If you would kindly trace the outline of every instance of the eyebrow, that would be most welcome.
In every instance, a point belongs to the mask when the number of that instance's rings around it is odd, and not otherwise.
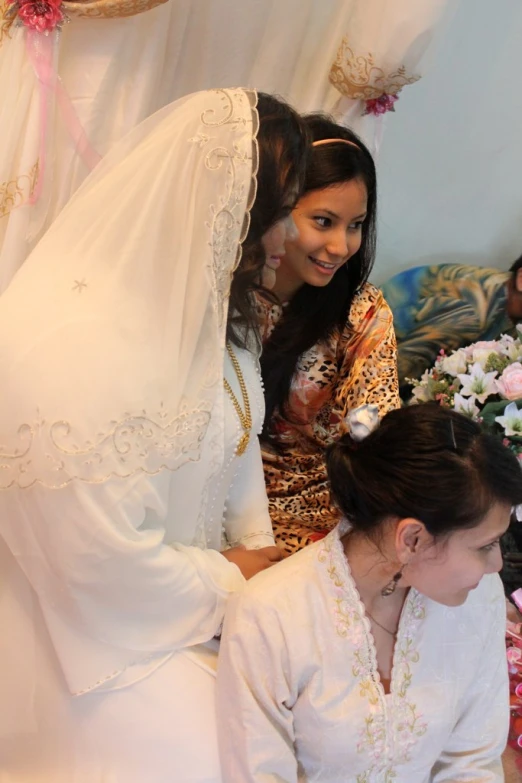
[[[322,211],[333,218],[340,219],[340,216],[336,213],[328,209],[320,208],[319,208],[314,211]],[[364,212],[359,215],[352,218],[352,222],[357,220],[361,220],[367,217],[367,212]]]
[[[504,534],[505,533],[500,533],[490,539],[484,542],[479,545],[479,549],[485,546],[487,546],[499,540]]]
[[[479,548],[486,546],[494,542],[499,540],[505,534],[509,528],[509,524],[508,526],[504,528],[501,532],[497,533],[497,534],[481,544]]]

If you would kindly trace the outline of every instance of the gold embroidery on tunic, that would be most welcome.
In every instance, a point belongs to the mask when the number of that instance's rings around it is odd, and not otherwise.
[[[405,66],[401,65],[395,71],[388,73],[376,65],[372,53],[362,54],[356,53],[349,45],[347,36],[345,37],[339,47],[335,61],[332,65],[329,75],[329,81],[340,93],[349,98],[366,100],[378,98],[385,93],[397,95],[405,85],[412,84],[420,79],[419,75],[407,75]]]
[[[391,754],[387,746],[387,720],[383,689],[378,687],[377,662],[373,641],[368,643],[369,629],[365,625],[361,612],[363,608],[354,583],[342,576],[346,565],[337,533],[333,532],[324,539],[318,554],[318,559],[325,567],[334,587],[334,625],[339,636],[350,640],[354,646],[352,673],[359,681],[359,690],[361,697],[369,702],[369,713],[359,734],[358,752],[368,754],[370,766],[367,771],[356,776],[357,783],[366,783],[377,778],[383,783],[391,783],[397,779],[396,766],[410,760],[410,750],[428,729],[414,703],[407,699],[413,676],[412,665],[419,663],[420,657],[415,647],[415,633],[417,626],[426,616],[422,596],[414,592],[408,596],[400,626],[395,657],[392,688],[390,696],[395,748]]]
[[[39,165],[38,160],[32,167],[29,172],[7,182],[0,183],[0,218],[4,217],[9,214],[12,209],[23,204],[29,199],[33,192],[38,178]]]

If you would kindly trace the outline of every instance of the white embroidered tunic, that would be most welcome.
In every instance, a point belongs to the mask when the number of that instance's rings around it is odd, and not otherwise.
[[[174,492],[173,474],[165,471],[157,475],[110,481],[97,485],[73,483],[60,490],[31,489],[0,493],[1,528],[0,533],[0,623],[6,632],[0,646],[0,783],[180,783],[186,780],[220,783],[215,736],[213,677],[206,673],[215,667],[215,650],[204,645],[219,629],[227,600],[245,582],[240,570],[219,554],[223,536],[232,544],[253,548],[273,544],[257,433],[263,419],[263,400],[257,360],[248,352],[234,348],[248,389],[253,421],[250,443],[242,457],[233,455],[241,434],[233,404],[225,397],[225,464],[207,487],[201,485],[196,462],[182,466],[186,493],[209,491],[212,518],[205,520],[207,546],[193,546],[199,521],[186,515],[187,499]],[[13,549],[18,553],[24,540],[33,542],[32,556],[16,557],[2,539],[9,524]],[[227,355],[223,373],[241,400],[239,383]],[[105,498],[113,497],[112,508]]]
[[[406,600],[400,622],[394,656],[390,693],[386,695],[379,678],[371,629],[345,559],[337,528],[325,538],[250,581],[242,594],[234,597],[227,611],[218,672],[218,714],[224,783],[458,783],[500,783],[503,779],[500,757],[505,745],[509,712],[504,638],[505,622],[503,590],[498,575],[485,577],[463,606],[448,609],[411,590]]]

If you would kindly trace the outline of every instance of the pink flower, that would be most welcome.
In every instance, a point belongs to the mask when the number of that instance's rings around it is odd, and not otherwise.
[[[498,350],[499,345],[498,341],[491,340],[489,341],[478,341],[469,346],[472,350],[479,349],[489,349],[492,353]]]
[[[395,103],[398,99],[398,95],[383,93],[379,98],[366,100],[366,108],[363,114],[373,114],[377,116],[384,114],[389,111],[395,111],[394,106]]]
[[[492,341],[478,341],[467,346],[461,350],[465,352],[469,360],[473,357],[475,351],[486,351],[490,353],[499,353],[499,345],[498,341],[490,340]]]
[[[18,7],[18,15],[24,25],[33,29],[40,33],[47,33],[55,29],[64,19],[61,9],[62,0],[20,0]]]
[[[514,400],[522,398],[522,365],[519,361],[514,363],[505,368],[500,378],[496,380],[497,387],[499,392],[505,399]]]

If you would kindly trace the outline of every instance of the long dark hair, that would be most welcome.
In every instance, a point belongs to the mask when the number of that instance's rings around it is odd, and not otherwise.
[[[265,255],[261,242],[263,236],[272,225],[289,213],[303,189],[308,150],[308,132],[299,114],[285,102],[271,95],[258,93],[257,108],[259,119],[257,142],[259,156],[256,197],[250,212],[250,223],[248,232],[242,246],[242,257],[238,268],[235,272],[231,284],[227,338],[239,347],[246,347],[249,332],[257,333],[258,320],[252,293],[261,289],[261,275],[265,260]]]
[[[483,432],[478,424],[467,417],[435,404],[426,403],[391,411],[382,420],[380,426],[357,444],[349,434],[327,448],[327,470],[334,503],[357,531],[369,537],[378,536],[382,523],[391,517],[419,519],[436,539],[459,529],[471,528],[478,525],[495,503],[513,506],[522,504],[522,472],[517,459],[498,437]]]
[[[362,228],[361,247],[335,275],[328,285],[320,288],[304,283],[288,304],[283,315],[264,346],[261,362],[265,391],[266,408],[264,436],[270,438],[270,424],[275,410],[287,418],[292,419],[287,407],[291,383],[299,357],[316,343],[328,339],[336,330],[345,328],[354,296],[367,281],[375,259],[377,190],[375,164],[366,146],[353,132],[321,114],[309,114],[304,120],[313,141],[339,138],[354,142],[357,146],[331,143],[311,148],[306,173],[304,193],[320,190],[356,179],[363,180],[368,196],[367,215]]]

